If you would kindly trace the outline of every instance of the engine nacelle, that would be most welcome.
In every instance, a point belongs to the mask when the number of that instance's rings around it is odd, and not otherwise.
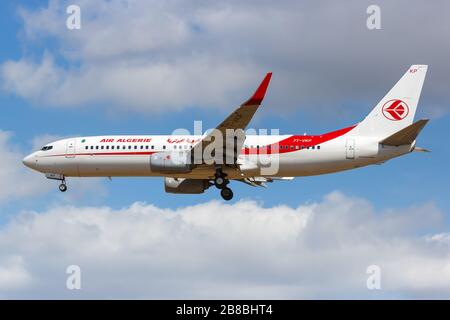
[[[150,168],[152,172],[163,173],[187,173],[191,172],[192,168],[190,157],[190,153],[184,152],[164,152],[160,153],[156,153],[150,156]]]
[[[200,179],[189,179],[179,178],[165,177],[165,190],[167,193],[186,194],[199,194],[204,193],[205,190],[209,188],[210,184],[208,180]]]

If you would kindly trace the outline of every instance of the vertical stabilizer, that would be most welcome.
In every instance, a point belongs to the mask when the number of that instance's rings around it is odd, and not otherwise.
[[[399,131],[413,123],[414,118],[422,88],[427,70],[427,65],[412,65],[395,85],[375,107],[363,121],[359,123],[353,132],[359,135],[374,136],[382,138],[387,137]]]

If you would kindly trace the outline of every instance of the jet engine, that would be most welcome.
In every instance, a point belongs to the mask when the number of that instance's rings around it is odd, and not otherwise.
[[[159,173],[189,173],[192,169],[192,165],[190,159],[190,153],[184,152],[162,152],[150,155],[150,168],[152,172]]]
[[[210,184],[209,180],[199,179],[189,179],[179,178],[165,177],[165,190],[167,193],[186,194],[199,194],[204,193],[205,190],[209,188]]]

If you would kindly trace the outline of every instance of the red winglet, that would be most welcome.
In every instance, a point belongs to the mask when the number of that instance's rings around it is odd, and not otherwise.
[[[272,74],[272,72],[268,72],[265,77],[255,92],[252,97],[243,104],[244,106],[255,105],[260,105],[263,100],[269,84]]]

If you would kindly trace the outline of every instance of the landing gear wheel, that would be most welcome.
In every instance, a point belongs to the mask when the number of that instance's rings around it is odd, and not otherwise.
[[[59,185],[59,189],[61,192],[65,192],[67,191],[67,187],[66,184],[63,183]]]
[[[214,180],[214,182],[215,186],[219,189],[223,189],[227,184],[228,183],[226,179],[222,176],[216,176]]]
[[[216,170],[214,181],[214,185],[219,189],[222,189],[226,187],[229,182],[230,181],[226,178],[227,176],[227,175],[223,173],[221,168],[219,166]]]
[[[221,190],[221,195],[224,200],[228,201],[232,199],[233,197],[233,193],[231,189],[227,187],[226,187]]]

